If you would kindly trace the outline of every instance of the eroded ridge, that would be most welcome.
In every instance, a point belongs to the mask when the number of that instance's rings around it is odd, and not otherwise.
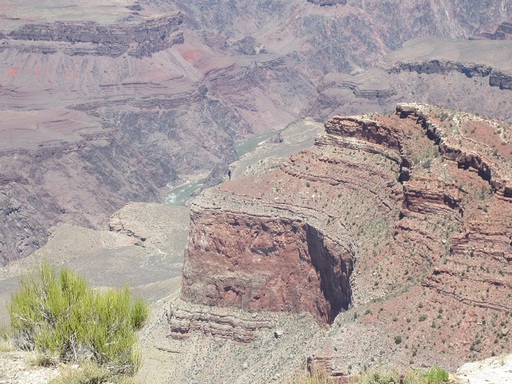
[[[20,51],[27,52],[50,54],[60,51],[70,55],[92,55],[118,57],[125,53],[131,56],[140,58],[168,48],[176,44],[184,43],[183,33],[179,28],[182,23],[182,16],[179,12],[173,15],[146,20],[137,24],[129,23],[124,23],[109,25],[103,25],[92,22],[82,22],[72,21],[68,22],[40,23],[27,24],[0,37],[0,39],[10,44],[2,46],[0,51],[12,45],[19,46]]]
[[[317,139],[315,145],[290,158],[279,167],[245,179],[231,181],[206,191],[192,206],[192,225],[185,261],[182,298],[185,302],[212,307],[235,308],[250,312],[267,311],[310,312],[325,324],[336,324],[323,337],[310,360],[311,368],[318,364],[337,376],[351,373],[348,366],[369,364],[376,359],[453,366],[469,358],[483,357],[510,349],[508,330],[511,324],[510,314],[512,209],[509,190],[512,132],[507,124],[464,113],[418,104],[399,104],[395,114],[335,117],[325,123],[325,133]],[[349,357],[345,350],[354,350]]]

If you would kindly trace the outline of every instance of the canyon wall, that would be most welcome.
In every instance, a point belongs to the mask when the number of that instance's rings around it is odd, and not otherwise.
[[[332,324],[332,328],[321,336],[309,361],[310,369],[338,377],[346,376],[375,361],[422,365],[440,364],[453,368],[464,360],[483,357],[509,350],[510,307],[507,300],[510,294],[512,215],[510,195],[511,130],[508,124],[460,112],[419,104],[399,104],[394,114],[345,117],[334,117],[325,124],[325,134],[317,139],[315,145],[284,162],[281,166],[245,179],[234,180],[204,192],[193,204],[192,225],[186,252],[181,298],[186,305],[202,306],[215,313],[215,308],[234,309],[247,313],[262,313],[258,318],[264,318],[266,311],[309,312],[324,324]],[[169,318],[172,336],[189,337],[197,331],[208,333],[207,320],[195,323],[193,312],[176,311]]]
[[[183,32],[179,29],[183,19],[180,14],[168,16],[157,18],[140,23],[132,24],[123,23],[105,26],[92,22],[62,22],[34,24],[27,24],[5,35],[15,43],[19,41],[25,45],[22,49],[27,51],[47,53],[53,53],[58,49],[54,45],[46,46],[42,43],[29,45],[28,42],[58,42],[80,44],[82,49],[74,47],[66,47],[69,54],[74,55],[85,55],[90,54],[117,57],[125,53],[140,58],[171,47],[176,44],[184,43]]]
[[[21,170],[3,170],[1,192],[5,201],[0,250],[2,263],[25,256],[45,242],[47,229],[61,220],[94,228],[105,224],[112,213],[129,200],[162,201],[167,189],[190,177],[201,178],[215,169],[205,184],[214,186],[225,174],[229,163],[235,159],[234,142],[255,133],[281,129],[300,118],[309,116],[321,121],[335,113],[352,114],[369,110],[387,111],[404,98],[456,106],[484,114],[510,118],[509,68],[492,62],[489,78],[448,71],[427,74],[406,70],[388,73],[388,67],[376,68],[391,51],[406,44],[407,39],[425,36],[465,39],[476,33],[495,30],[505,32],[511,6],[498,2],[484,3],[462,0],[447,4],[437,1],[311,1],[199,2],[153,0],[133,3],[94,2],[85,7],[64,0],[58,8],[24,0],[23,5],[0,0],[0,130],[3,138],[2,161],[9,165],[18,155]],[[406,63],[429,63],[436,58],[411,58]],[[493,52],[509,52],[498,47],[485,57],[498,58]],[[482,97],[495,102],[480,103]]]
[[[311,217],[302,220],[300,216],[308,216],[308,212],[290,211],[290,206],[262,207],[260,203],[252,210],[242,204],[236,212],[232,201],[229,211],[220,211],[208,204],[210,200],[217,201],[223,197],[205,194],[200,200],[196,200],[192,209],[192,229],[187,248],[187,254],[182,287],[182,298],[187,301],[206,305],[238,307],[248,311],[264,310],[293,312],[308,311],[326,322],[332,322],[340,310],[349,308],[351,297],[349,281],[353,263],[353,254],[350,243],[339,233],[333,238],[323,233],[322,221],[329,220],[327,216],[321,218]]]

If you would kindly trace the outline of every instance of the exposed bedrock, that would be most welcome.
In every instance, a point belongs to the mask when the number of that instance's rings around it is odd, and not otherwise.
[[[15,41],[59,42],[70,43],[87,43],[91,45],[78,45],[74,47],[64,46],[64,52],[73,55],[85,55],[90,54],[115,57],[119,56],[126,52],[130,55],[137,57],[150,56],[154,53],[168,48],[175,44],[183,43],[183,33],[178,29],[182,22],[182,16],[179,14],[148,20],[138,24],[121,23],[106,26],[91,22],[64,22],[29,24],[24,25],[5,36]],[[53,53],[63,47],[58,46],[33,45],[26,44],[23,50],[31,52],[48,53]]]
[[[452,72],[458,72],[463,74],[470,78],[476,76],[489,78],[489,86],[494,87],[498,87],[501,89],[512,89],[512,75],[505,73],[499,69],[495,69],[490,66],[482,64],[454,62],[449,60],[439,60],[436,59],[422,62],[411,62],[399,63],[394,67],[388,70],[389,73],[398,73],[404,71],[415,72],[419,74],[446,74]]]
[[[240,310],[234,312],[233,308],[228,309],[216,307],[206,307],[202,305],[194,304],[179,300],[172,305],[166,316],[170,326],[170,336],[174,339],[181,339],[189,337],[192,331],[200,330],[207,335],[236,341],[244,343],[248,343],[255,340],[258,331],[270,328],[274,325],[272,320],[266,316],[254,317],[250,314]]]
[[[261,214],[249,211],[218,210],[213,207],[206,208],[200,204],[213,196],[208,194],[195,203],[192,209],[192,227],[188,243],[182,290],[182,298],[187,301],[211,306],[236,307],[249,311],[263,310],[296,312],[309,311],[326,323],[331,322],[341,310],[349,307],[351,296],[349,280],[353,265],[353,254],[349,247],[340,244],[341,239],[331,238],[315,225],[316,218],[307,220],[289,211],[290,207],[272,207],[267,213]],[[216,195],[214,200],[223,199],[222,195]]]
[[[444,118],[439,122],[435,122],[428,106],[416,104],[403,104],[401,103],[397,105],[396,111],[401,117],[405,117],[411,114],[418,119],[428,138],[434,141],[443,157],[449,160],[456,162],[460,168],[466,169],[471,168],[477,171],[479,176],[484,180],[488,181],[490,185],[498,195],[505,197],[512,197],[512,184],[509,166],[507,159],[502,156],[500,156],[497,149],[492,149],[489,145],[481,144],[469,137],[460,134],[458,127],[454,129],[454,122],[449,123],[449,129],[444,122]],[[505,146],[509,145],[506,140],[499,137],[500,145]],[[437,118],[441,117],[448,116],[448,112],[443,112],[444,115],[438,115]],[[460,124],[461,120],[455,119]],[[475,119],[475,123],[479,120]]]
[[[395,114],[331,118],[325,125],[325,134],[317,139],[315,145],[290,158],[279,167],[245,179],[233,180],[206,191],[192,205],[192,222],[184,268],[182,299],[190,305],[204,306],[205,311],[234,308],[241,313],[267,311],[310,312],[323,322],[336,324],[322,336],[309,360],[312,371],[321,366],[328,375],[343,376],[367,364],[399,361],[403,364],[456,366],[466,359],[483,357],[510,349],[510,340],[506,336],[511,325],[510,313],[512,209],[508,191],[512,156],[511,130],[507,124],[464,113],[418,104],[399,104]],[[168,319],[174,332],[181,338],[196,330],[205,331],[208,319],[196,311],[177,311]],[[407,347],[396,342],[397,334],[406,341]]]
[[[496,29],[494,33],[485,32],[475,35],[469,39],[478,40],[483,39],[483,40],[487,39],[492,40],[510,40],[512,36],[512,22],[507,21],[500,24]]]

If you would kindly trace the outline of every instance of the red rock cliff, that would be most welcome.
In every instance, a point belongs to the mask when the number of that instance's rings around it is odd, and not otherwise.
[[[194,203],[191,230],[185,260],[182,299],[195,304],[253,311],[309,311],[326,323],[339,323],[319,343],[319,350],[310,360],[312,370],[317,362],[334,376],[348,374],[355,365],[370,364],[385,355],[385,360],[455,366],[465,359],[483,357],[511,349],[509,329],[512,325],[510,304],[512,212],[510,173],[512,166],[512,131],[507,124],[464,113],[415,104],[400,104],[395,115],[334,118],[325,123],[326,133],[310,148],[289,159],[278,169],[246,179],[232,181],[207,191]],[[185,329],[171,319],[175,331],[182,334],[204,326],[187,322]]]
[[[221,190],[210,190],[194,203],[192,215],[192,228],[188,244],[182,291],[182,296],[185,300],[212,306],[234,306],[250,311],[261,310],[298,312],[309,311],[326,322],[331,322],[342,309],[347,309],[350,303],[351,295],[349,280],[353,264],[353,251],[347,238],[340,235],[326,235],[322,223],[330,219],[312,210],[303,210],[283,204],[268,205],[259,201],[255,206],[243,204],[228,196],[229,200],[222,210],[211,204],[225,199],[226,193]]]

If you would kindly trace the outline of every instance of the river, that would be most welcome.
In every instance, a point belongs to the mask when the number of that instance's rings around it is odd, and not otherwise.
[[[165,199],[165,203],[169,205],[186,205],[187,201],[191,198],[193,193],[200,189],[204,184],[205,178],[195,181],[191,181],[181,185],[171,190],[169,194]],[[248,153],[253,151],[262,143],[269,138],[278,134],[278,131],[270,131],[259,135],[251,137],[235,144],[235,150],[239,158]]]

